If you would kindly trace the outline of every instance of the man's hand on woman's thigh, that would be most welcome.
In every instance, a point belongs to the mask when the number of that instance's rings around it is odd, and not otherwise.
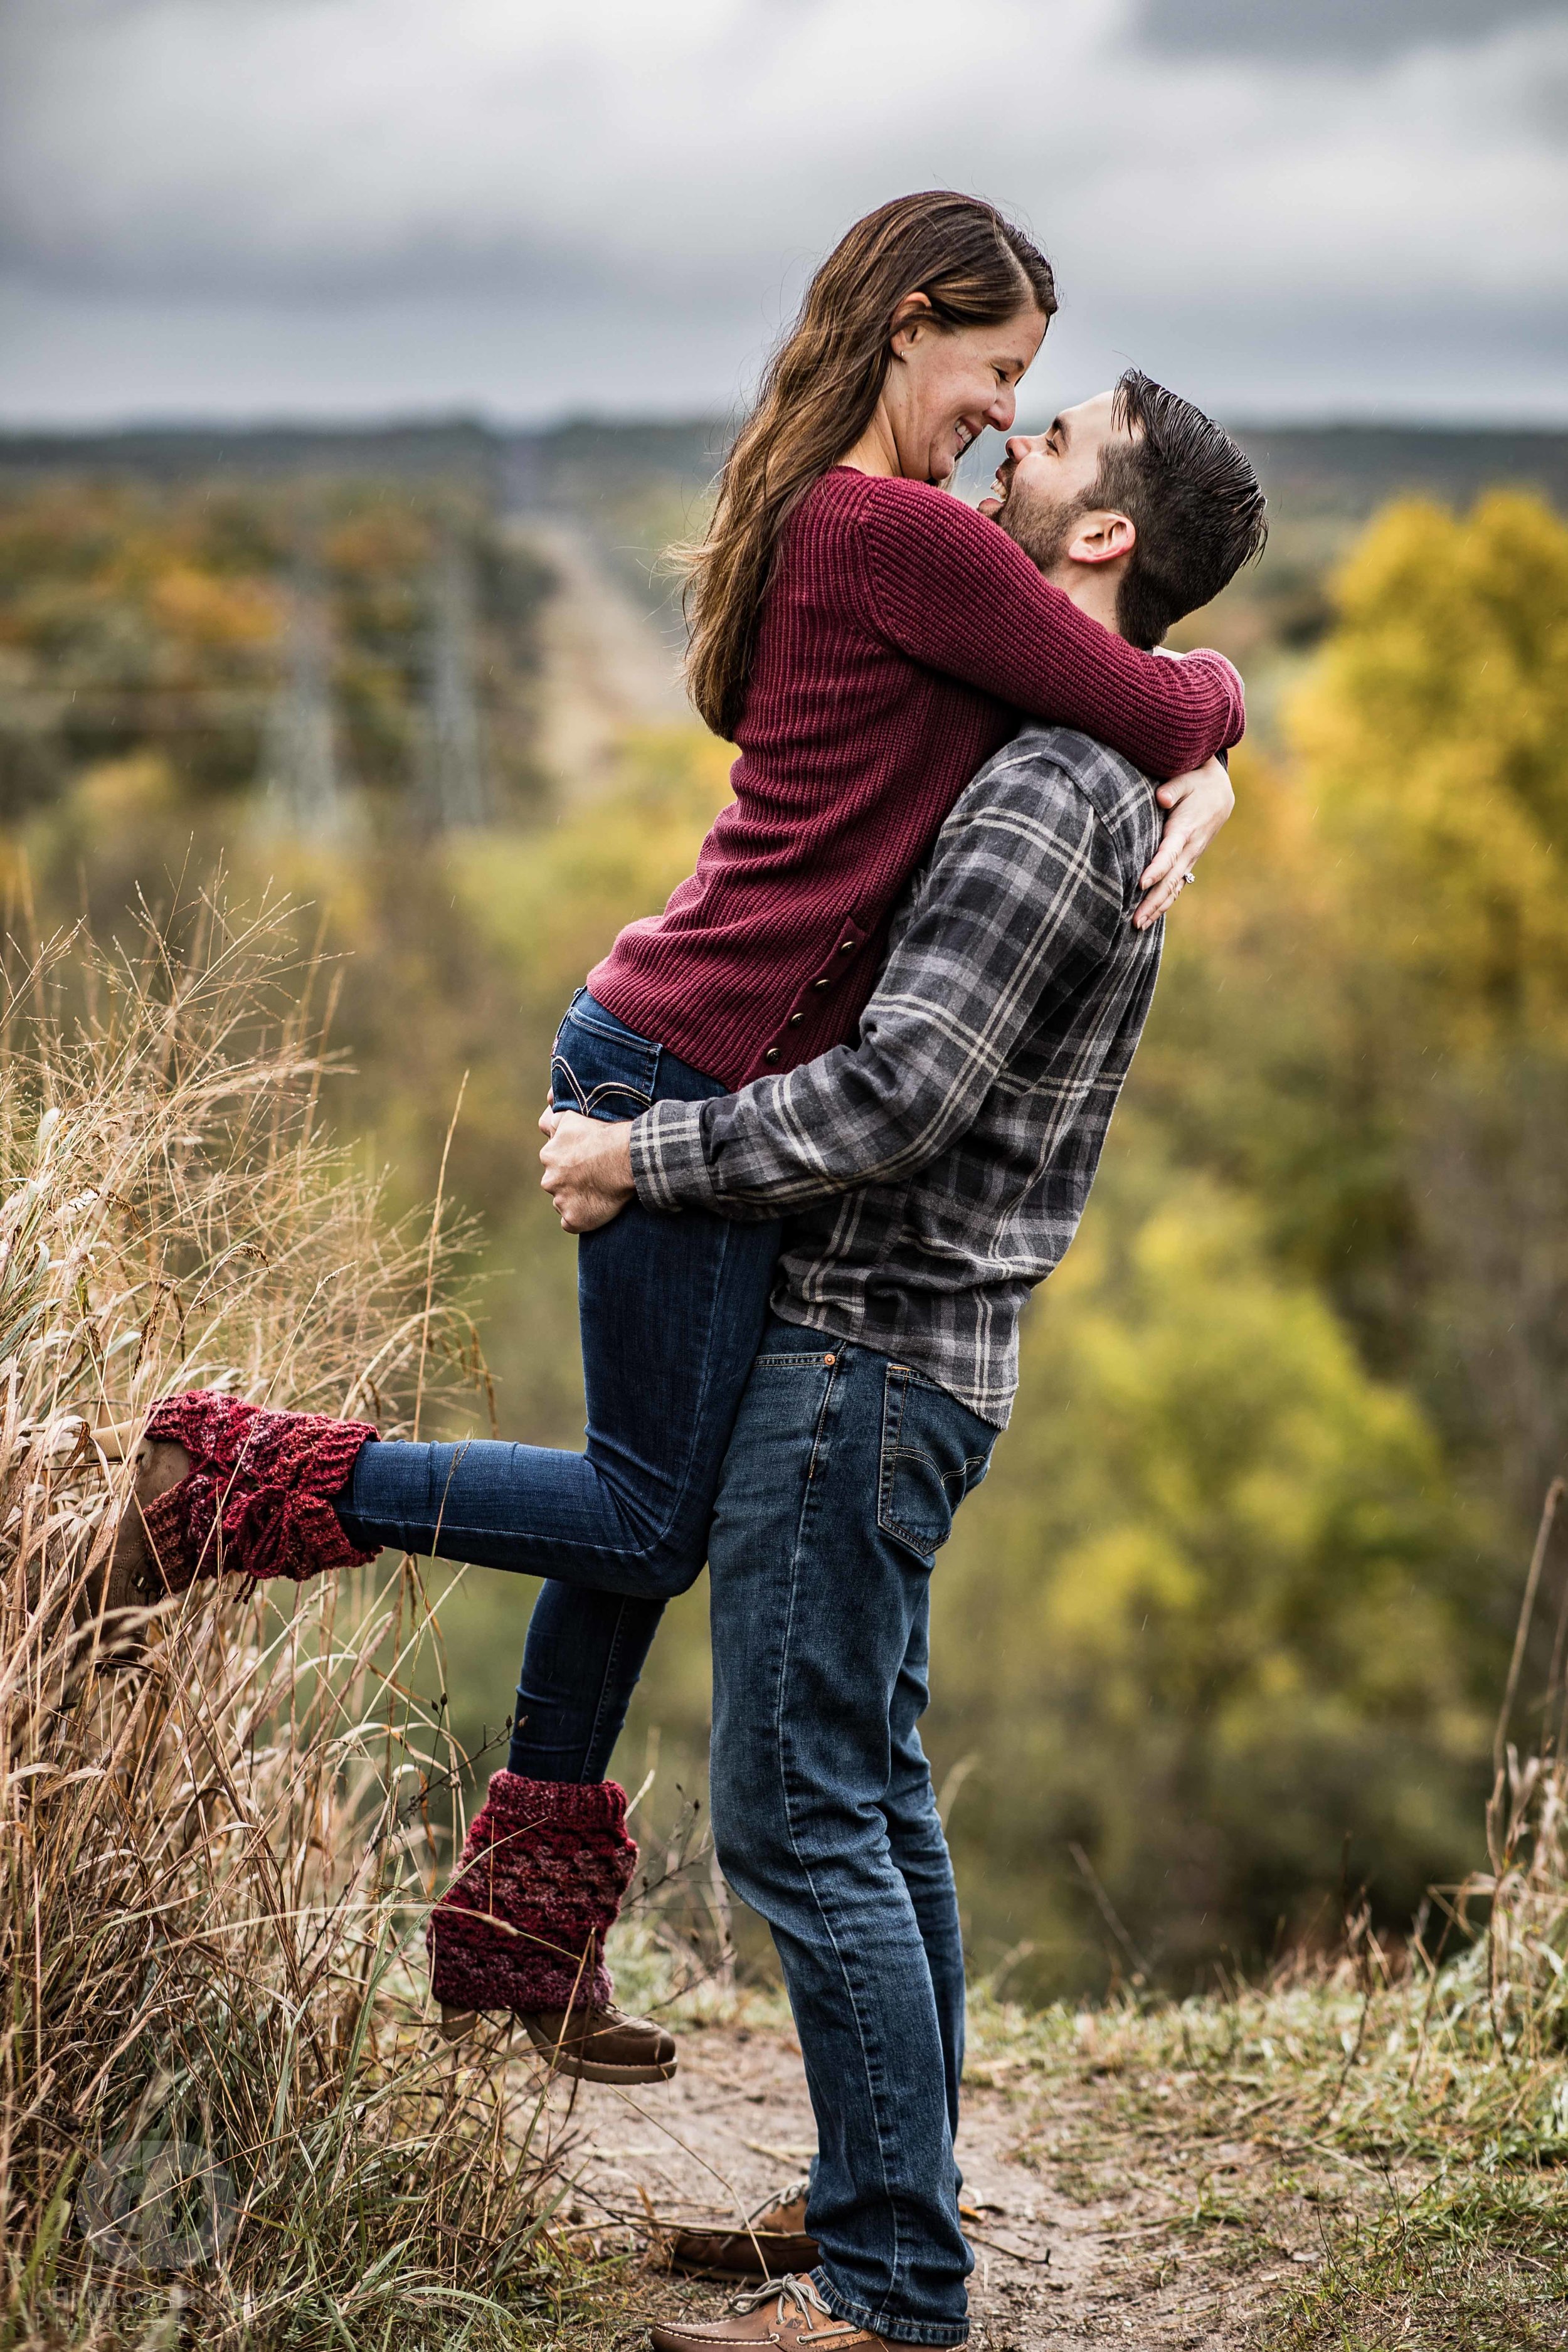
[[[542,1185],[552,1197],[563,1231],[576,1234],[590,1233],[610,1223],[635,1197],[629,1142],[631,1121],[600,1121],[574,1112],[558,1112],[548,1108],[538,1121],[547,1139],[540,1155],[544,1170]]]

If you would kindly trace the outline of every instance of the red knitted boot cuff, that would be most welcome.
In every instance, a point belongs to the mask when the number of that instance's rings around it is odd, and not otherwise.
[[[608,2005],[612,1990],[602,1948],[636,1867],[638,1848],[626,1832],[626,1790],[614,1781],[576,1784],[536,1781],[502,1769],[492,1777],[485,1804],[469,1828],[458,1874],[431,1914],[426,1931],[436,1998],[447,2007],[521,2013]]]
[[[376,1556],[350,1543],[329,1499],[343,1490],[361,1446],[379,1436],[373,1425],[318,1414],[270,1412],[213,1391],[193,1391],[161,1402],[148,1423],[149,1438],[179,1443],[191,1455],[191,1468],[181,1482],[144,1507],[143,1517],[168,1588],[179,1591],[197,1578],[235,1570],[258,1578],[281,1574],[298,1581],[320,1572],[366,1563]]]

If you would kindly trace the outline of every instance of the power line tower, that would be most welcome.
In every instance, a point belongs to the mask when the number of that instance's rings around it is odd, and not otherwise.
[[[430,578],[421,756],[417,796],[426,823],[436,832],[483,826],[491,813],[484,752],[482,722],[475,685],[477,625],[472,564],[453,537],[444,541]]]
[[[269,815],[279,828],[306,838],[327,839],[343,829],[344,805],[339,769],[331,686],[331,639],[323,583],[318,565],[302,559],[290,583],[284,669],[266,711],[258,775]]]

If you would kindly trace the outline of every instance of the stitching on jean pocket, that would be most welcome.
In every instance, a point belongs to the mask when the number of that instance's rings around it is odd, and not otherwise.
[[[581,996],[586,992],[581,992],[563,1017],[561,1026],[574,1025],[613,1047],[637,1049],[650,1045],[651,1042],[596,1016],[594,1010],[578,1010]]]
[[[551,1092],[552,1103],[563,1093],[583,1116],[613,1118],[621,1114],[603,1107],[614,1097],[635,1106],[629,1116],[649,1108],[654,1098],[650,1090],[624,1078],[607,1078],[586,1089],[583,1087],[565,1055],[554,1053],[551,1064]]]

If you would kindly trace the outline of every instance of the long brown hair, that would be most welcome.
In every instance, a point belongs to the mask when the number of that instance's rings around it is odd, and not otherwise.
[[[918,290],[928,298],[932,320],[942,329],[1000,324],[1030,302],[1048,320],[1058,308],[1053,272],[1044,255],[990,204],[961,194],[936,190],[894,199],[856,223],[814,275],[796,320],[767,365],[754,409],[738,434],[719,477],[717,506],[705,541],[687,554],[688,685],[700,716],[721,737],[731,737],[739,720],[775,550],[784,523],[814,483],[858,439],[872,418],[889,363],[892,318],[900,300]]]

